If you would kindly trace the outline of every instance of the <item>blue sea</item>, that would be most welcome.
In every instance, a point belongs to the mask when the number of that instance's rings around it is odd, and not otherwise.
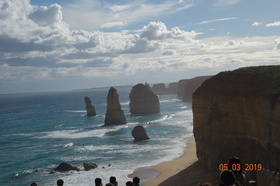
[[[0,185],[29,185],[34,182],[41,186],[46,185],[55,185],[57,179],[63,179],[67,186],[81,185],[86,186],[94,185],[94,179],[99,177],[103,180],[103,184],[107,183],[110,176],[115,176],[120,185],[125,185],[125,181],[132,180],[126,176],[132,173],[136,168],[152,166],[162,162],[174,159],[180,156],[186,147],[186,141],[192,137],[192,116],[191,103],[182,102],[174,95],[163,95],[159,96],[161,109],[161,113],[144,116],[132,116],[129,112],[129,94],[131,90],[131,86],[115,87],[118,91],[120,103],[127,119],[127,124],[117,126],[103,127],[106,113],[106,99],[109,88],[99,88],[88,90],[61,92],[10,94],[0,95]],[[142,125],[151,139],[140,142],[134,142],[130,132],[136,125]],[[66,162],[81,169],[80,171],[60,172],[50,173],[52,168],[57,166],[62,162]],[[91,99],[97,113],[97,117],[86,117],[84,97],[86,96]],[[83,167],[83,162],[95,162],[99,167],[86,172]]]

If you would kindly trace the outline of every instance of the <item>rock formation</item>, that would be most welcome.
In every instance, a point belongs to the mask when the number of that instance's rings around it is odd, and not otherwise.
[[[71,165],[67,163],[63,162],[60,164],[60,165],[53,169],[56,171],[71,171],[72,170],[79,171],[79,169],[78,168]]]
[[[95,163],[91,162],[84,162],[83,164],[85,171],[86,171],[97,168],[99,166]]]
[[[159,84],[154,84],[152,87],[152,91],[157,95],[162,95],[167,94],[167,90],[164,83],[157,83]]]
[[[105,120],[105,126],[112,125],[126,124],[127,122],[126,118],[125,118],[123,110],[121,109],[121,105],[120,105],[118,97],[117,90],[112,87],[111,87],[108,93],[107,98],[107,108]]]
[[[152,87],[152,91],[157,95],[175,94],[177,94],[177,90],[178,82],[174,82],[170,83],[162,83],[154,84]]]
[[[132,131],[132,136],[133,136],[135,141],[141,141],[145,140],[150,139],[148,136],[144,127],[140,125],[139,125],[135,127],[134,127]]]
[[[184,101],[188,102],[192,100],[192,96],[195,91],[203,82],[211,77],[212,76],[199,76],[201,77],[196,77],[192,79],[187,79],[181,80],[178,82],[177,95],[178,98],[183,100]]]
[[[129,96],[130,100],[129,107],[130,105],[130,113],[132,114],[139,115],[143,115],[155,113],[159,113],[160,111],[160,105],[159,101],[158,96],[153,93],[148,85],[138,84],[133,87],[131,92]]]
[[[167,89],[167,93],[170,94],[177,94],[178,82],[172,82],[174,83],[169,83]]]
[[[238,69],[230,72],[223,72],[205,81],[196,91],[193,95],[193,121],[194,129],[193,129],[197,150],[197,155],[202,164],[212,171],[217,173],[219,164],[227,162],[228,157],[235,155],[239,157],[244,164],[256,164],[261,163],[264,168],[280,172],[280,66],[262,66],[260,67],[252,67]]]
[[[90,98],[86,97],[85,98],[86,107],[87,115],[88,117],[92,116],[96,116],[96,112],[94,107],[91,102]]]

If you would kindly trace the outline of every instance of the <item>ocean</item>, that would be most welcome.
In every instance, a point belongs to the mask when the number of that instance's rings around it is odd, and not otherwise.
[[[152,166],[162,162],[171,160],[180,156],[186,147],[186,141],[193,136],[192,116],[191,103],[182,102],[174,95],[159,95],[161,113],[143,116],[132,116],[129,112],[129,94],[132,86],[123,86],[115,87],[118,91],[120,103],[127,119],[127,124],[107,127],[103,127],[106,113],[106,99],[109,88],[99,88],[86,90],[62,92],[8,94],[0,94],[0,185],[29,185],[34,182],[41,186],[46,185],[56,185],[56,179],[63,179],[67,186],[81,185],[86,186],[94,185],[94,179],[100,177],[105,185],[108,181],[110,176],[116,176],[119,185],[125,185],[125,181],[132,180],[126,176],[132,173],[136,168]],[[151,139],[140,142],[134,142],[130,132],[136,125],[142,125]],[[58,166],[62,161],[78,167],[81,171],[59,172],[50,173],[52,168]],[[86,117],[86,112],[84,99],[85,95],[90,98],[98,115],[94,117]],[[84,171],[83,162],[95,162],[98,167],[89,171]]]

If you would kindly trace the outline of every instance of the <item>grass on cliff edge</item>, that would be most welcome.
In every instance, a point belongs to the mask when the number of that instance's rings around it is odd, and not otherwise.
[[[272,66],[260,66],[252,67],[248,67],[240,68],[233,71],[238,72],[242,72],[256,74],[261,74],[269,76],[271,76],[277,79],[278,78],[280,78],[280,65],[276,65]]]
[[[260,90],[260,94],[273,99],[273,100],[277,99],[280,95],[280,65],[276,65],[272,66],[262,66],[252,67],[248,67],[240,68],[233,71],[236,72],[240,72],[254,74],[260,74],[268,76],[273,77],[274,80],[268,85],[266,85]]]

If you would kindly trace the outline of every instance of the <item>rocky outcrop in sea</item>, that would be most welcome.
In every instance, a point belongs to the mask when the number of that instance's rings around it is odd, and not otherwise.
[[[177,94],[177,90],[178,82],[174,82],[170,83],[162,83],[154,84],[152,87],[152,91],[157,95],[175,94]]]
[[[120,105],[118,96],[117,91],[115,88],[111,87],[109,91],[108,90],[107,101],[107,109],[105,119],[105,126],[111,125],[115,125],[126,124],[127,122],[127,121],[124,114],[123,110],[121,109],[121,105]]]
[[[266,169],[280,172],[280,73],[280,66],[262,66],[260,67],[253,67],[243,68],[228,72],[223,72],[207,80],[194,92],[192,105],[193,111],[193,129],[197,150],[197,155],[201,163],[207,167],[208,169],[217,173],[219,165],[223,163],[227,163],[227,159],[232,156],[238,156],[244,164],[248,164],[254,166],[256,164],[261,164]]]
[[[86,107],[87,115],[88,117],[95,116],[96,116],[96,112],[94,107],[91,102],[90,98],[86,97],[85,98]]]
[[[134,141],[141,141],[145,140],[150,139],[148,136],[144,127],[140,125],[136,126],[135,126],[132,131],[132,136],[134,137]]]
[[[163,83],[157,83],[159,84],[154,84],[152,87],[152,91],[157,95],[162,95],[167,94],[167,90],[165,84]]]
[[[157,95],[155,95],[149,86],[149,85],[140,84],[136,84],[132,89],[129,96],[130,100],[129,107],[130,105],[130,113],[134,115],[144,115],[148,114],[159,113],[160,111],[160,105],[159,100]]]
[[[97,168],[99,166],[95,163],[91,162],[85,162],[84,161],[83,166],[85,170],[85,171],[89,171],[89,170]]]
[[[71,171],[72,170],[79,171],[79,169],[77,167],[73,166],[72,165],[65,162],[62,162],[60,165],[53,169],[56,171]]]

